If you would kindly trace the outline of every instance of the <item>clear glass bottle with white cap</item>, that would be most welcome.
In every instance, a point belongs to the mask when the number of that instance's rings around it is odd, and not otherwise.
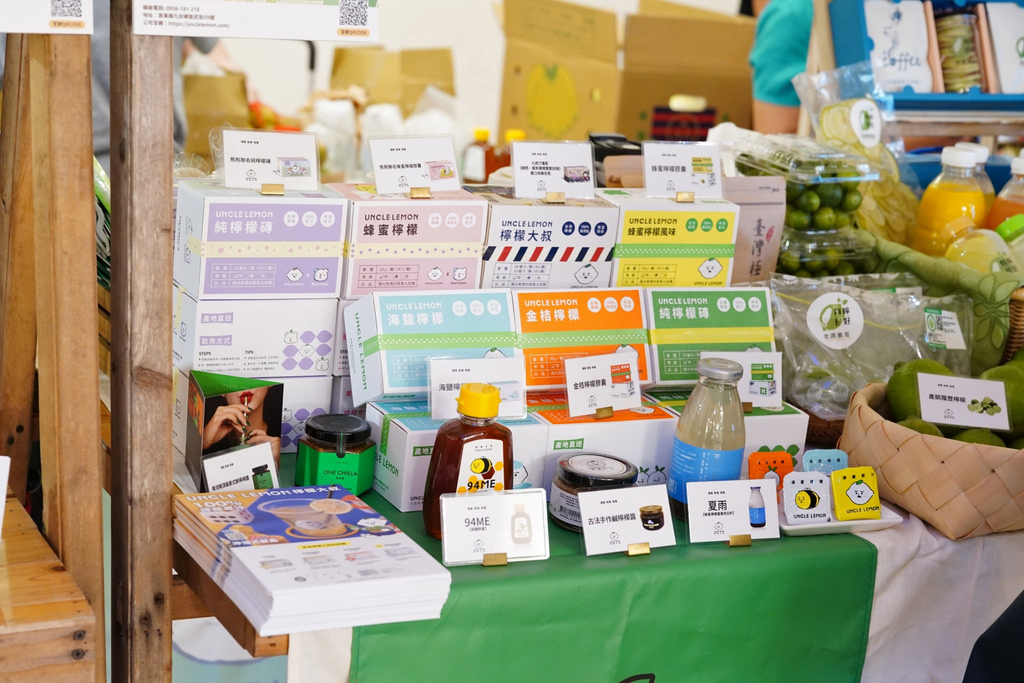
[[[997,230],[1004,222],[1010,218],[1024,213],[1024,157],[1019,157],[1011,160],[1011,180],[1004,185],[988,215],[986,228]]]
[[[743,367],[734,361],[717,358],[709,358],[698,361],[699,381],[686,403],[678,421],[669,473],[668,487],[672,511],[677,517],[686,518],[686,482],[697,481],[735,480],[740,477],[745,441],[743,409],[737,386],[743,374]]]
[[[985,207],[984,194],[974,175],[976,160],[974,153],[969,150],[946,147],[941,154],[942,172],[927,186],[918,208],[916,229],[909,244],[913,248],[928,255],[939,256],[944,255],[948,242],[948,237],[943,231],[949,223],[966,218],[974,225],[979,225],[979,216],[984,217]]]
[[[974,171],[974,175],[980,186],[985,197],[986,211],[986,215],[991,209],[996,197],[994,186],[986,170],[986,164],[990,155],[990,150],[988,146],[978,143],[960,141],[953,146],[960,149],[967,149],[971,151],[975,154],[976,164]],[[986,223],[979,218],[977,224],[980,227],[985,227]]]

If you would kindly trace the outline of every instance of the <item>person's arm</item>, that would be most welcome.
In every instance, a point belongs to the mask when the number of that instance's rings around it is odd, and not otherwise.
[[[754,44],[749,59],[752,70],[753,110],[753,129],[763,133],[775,133],[796,132],[800,102],[791,81],[792,77],[805,70],[813,13],[812,0],[771,0],[758,19]]]
[[[761,133],[769,134],[778,133],[795,133],[798,127],[799,107],[791,107],[772,104],[755,99],[753,103],[753,129]]]

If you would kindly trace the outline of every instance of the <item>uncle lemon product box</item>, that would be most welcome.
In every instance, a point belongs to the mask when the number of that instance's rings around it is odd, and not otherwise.
[[[789,403],[783,403],[782,408],[767,408],[755,407],[743,416],[746,439],[744,448],[742,476],[747,477],[747,459],[753,453],[759,451],[787,451],[795,460],[794,468],[801,471],[809,422],[809,415]],[[644,398],[662,407],[671,409],[677,413],[681,412],[689,396],[689,389],[665,389],[653,388],[644,393]]]
[[[345,330],[348,342],[353,402],[356,407],[381,398],[427,396],[429,360],[433,358],[457,358],[512,357],[516,355],[514,313],[510,289],[492,289],[458,292],[376,293],[366,296],[345,308]]]
[[[365,407],[355,407],[352,394],[352,384],[350,375],[342,377],[333,377],[330,406],[330,412],[334,414],[347,414],[356,415],[360,417],[365,417]]]
[[[642,292],[639,288],[610,288],[593,290],[514,291],[518,345],[525,360],[527,390],[565,388],[564,363],[566,359],[634,350],[639,356],[640,383],[651,382],[650,360],[647,346],[648,332]]]
[[[650,329],[649,334],[653,371],[653,383],[661,385],[693,386],[698,381],[697,364],[704,351],[775,351],[774,333],[769,291],[764,288],[722,288],[648,288],[644,293]]]
[[[351,202],[350,217],[345,244],[345,277],[341,298],[354,299],[375,292],[408,292],[438,290],[469,290],[479,288],[481,260],[487,216],[487,201],[461,189],[434,193],[430,199],[412,199],[402,194],[378,195],[373,185],[334,184],[330,186]]]
[[[335,336],[337,342],[335,346],[335,354],[332,374],[337,377],[348,376],[350,372],[347,339],[344,326],[344,311],[353,301],[343,299],[338,302],[337,317]]]
[[[740,209],[736,204],[722,199],[699,198],[689,203],[678,203],[672,198],[648,197],[643,189],[603,189],[597,194],[620,207],[612,281],[612,286],[673,287],[726,286],[731,280]]]
[[[336,299],[197,301],[177,286],[174,290],[173,359],[175,367],[184,372],[196,370],[250,377],[330,376],[334,353],[337,307]]]
[[[640,471],[637,482],[641,485],[666,483],[678,416],[672,411],[648,401],[637,408],[615,411],[612,417],[598,420],[592,416],[570,417],[565,392],[542,392],[528,396],[527,402],[530,413],[544,421],[548,426],[544,480],[544,485],[549,491],[559,459],[581,453],[598,453],[616,456],[633,463]]]
[[[371,402],[366,407],[366,420],[371,424],[371,437],[378,443],[377,460],[374,471],[374,488],[402,512],[421,510],[427,474],[437,431],[446,421],[430,419],[430,410],[426,400]],[[543,483],[547,425],[535,416],[527,415],[523,420],[498,420],[511,430],[514,462],[513,488],[539,487]]]
[[[610,287],[613,254],[619,213],[618,207],[601,199],[568,199],[562,204],[549,204],[537,199],[513,198],[512,188],[482,186],[466,188],[488,200],[490,207],[487,235],[483,255],[482,287],[508,287],[522,289],[595,289]]]
[[[219,180],[199,179],[182,179],[178,185],[175,219],[173,279],[195,299],[279,299],[338,298],[342,280],[344,230],[347,223],[348,201],[332,190],[322,186],[318,192],[289,192],[282,196],[263,196],[253,190],[227,189]]]
[[[330,409],[333,377],[328,376],[322,377],[293,377],[276,379],[283,384],[283,396],[281,438],[281,453],[298,452],[298,441],[304,437],[306,420],[315,416],[328,413]]]

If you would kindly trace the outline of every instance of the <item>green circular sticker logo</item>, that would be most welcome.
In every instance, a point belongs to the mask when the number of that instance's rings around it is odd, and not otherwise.
[[[689,218],[686,223],[686,229],[691,232],[695,231],[698,226],[698,221],[694,218]]]
[[[728,222],[725,218],[717,220],[716,227],[719,232],[725,232],[728,228]]]
[[[929,330],[934,332],[936,327],[935,317],[933,315],[929,315],[926,319]]]
[[[701,223],[701,229],[705,232],[710,232],[713,227],[713,222],[710,218],[705,218]]]

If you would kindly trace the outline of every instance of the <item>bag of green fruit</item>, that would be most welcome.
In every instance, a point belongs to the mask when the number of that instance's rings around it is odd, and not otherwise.
[[[885,286],[885,278],[864,278],[863,288],[848,283],[859,284],[860,277],[846,278],[847,285],[825,280],[773,274],[770,282],[776,339],[783,353],[783,389],[786,399],[825,421],[842,420],[846,416],[850,398],[855,391],[871,383],[887,382],[897,363],[924,357],[937,361],[959,374],[970,374],[974,316],[971,299],[964,294],[935,298],[921,296],[902,286],[909,280],[892,276],[891,286]]]
[[[892,125],[892,99],[875,84],[869,61],[815,74],[802,73],[791,79],[803,105],[807,109],[818,141],[830,147],[866,158],[880,174],[879,179],[869,185],[861,185],[859,205],[853,211],[857,226],[889,240],[904,243],[912,232],[915,224],[920,185],[914,173],[906,162],[903,141]]]

